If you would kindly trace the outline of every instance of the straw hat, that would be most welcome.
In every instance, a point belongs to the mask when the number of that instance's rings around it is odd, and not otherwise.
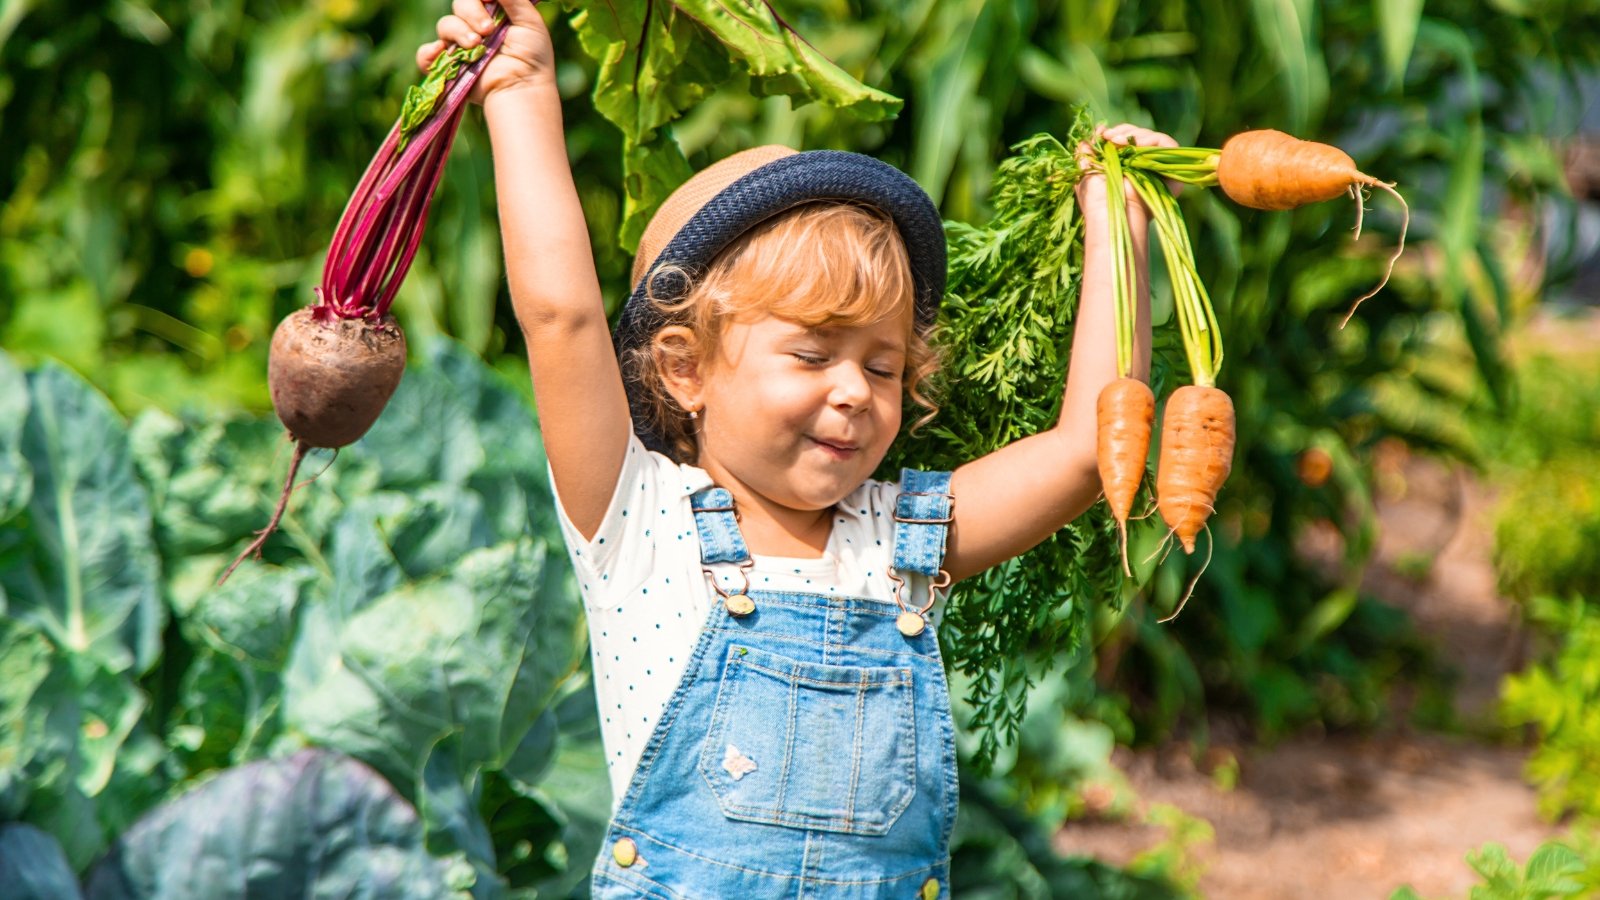
[[[670,195],[651,220],[641,238],[632,273],[634,287],[613,333],[618,356],[650,340],[665,321],[649,294],[660,300],[681,296],[722,250],[752,227],[795,206],[821,199],[860,203],[880,209],[894,221],[906,245],[916,293],[916,325],[924,330],[932,326],[944,291],[946,276],[946,247],[942,221],[933,202],[915,181],[891,165],[861,154],[827,150],[800,152],[781,146],[761,146],[736,153],[698,172]],[[650,449],[665,450],[666,441],[652,430],[634,384],[627,385],[636,432]]]

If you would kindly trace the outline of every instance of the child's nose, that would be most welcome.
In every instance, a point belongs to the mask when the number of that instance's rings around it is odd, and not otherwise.
[[[834,367],[835,372],[831,400],[836,407],[853,409],[864,407],[871,398],[871,386],[866,373],[863,368],[853,363],[844,362]]]

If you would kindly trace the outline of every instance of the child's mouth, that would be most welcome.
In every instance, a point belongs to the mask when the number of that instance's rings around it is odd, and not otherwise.
[[[831,457],[838,460],[848,459],[860,449],[857,445],[841,442],[834,442],[808,436],[809,440],[820,448]]]

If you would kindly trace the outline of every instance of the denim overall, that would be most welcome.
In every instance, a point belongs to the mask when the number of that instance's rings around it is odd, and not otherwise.
[[[677,689],[667,703],[610,826],[594,870],[593,897],[722,900],[749,898],[897,898],[927,900],[948,896],[949,842],[957,807],[957,772],[948,691],[934,629],[925,625],[935,589],[949,583],[941,568],[951,507],[950,474],[904,470],[896,503],[893,569],[896,603],[842,595],[749,590],[747,573],[752,563],[736,522],[730,493],[709,487],[691,497],[705,568],[719,594]],[[920,575],[922,603],[907,602],[909,573]]]

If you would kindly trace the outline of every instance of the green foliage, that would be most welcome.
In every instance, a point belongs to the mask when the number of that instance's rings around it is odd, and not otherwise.
[[[224,900],[244,897],[283,900],[321,896],[439,900],[458,895],[449,888],[445,864],[427,853],[417,812],[372,770],[351,759],[324,751],[306,750],[280,760],[254,762],[228,770],[148,813],[115,843],[86,879],[86,896],[94,900]]]
[[[0,654],[6,674],[0,719],[21,726],[0,740],[7,748],[0,771],[0,813],[34,810],[33,820],[59,836],[73,865],[82,866],[104,844],[106,833],[129,821],[128,811],[112,801],[98,810],[93,799],[105,795],[126,802],[148,794],[141,781],[158,763],[150,737],[138,727],[148,702],[135,681],[156,664],[164,614],[147,491],[137,476],[125,426],[101,394],[61,367],[50,364],[19,379],[9,359],[0,365],[23,400],[14,403],[27,410],[15,442],[10,483],[32,486],[0,526]],[[113,785],[119,770],[129,777]]]
[[[1467,854],[1466,860],[1482,881],[1470,889],[1467,900],[1546,900],[1550,898],[1588,896],[1600,871],[1593,859],[1587,859],[1563,842],[1549,841],[1535,850],[1525,868],[1518,866],[1501,844],[1491,843]],[[1421,896],[1408,885],[1390,894],[1390,900],[1422,900]]]
[[[1565,453],[1513,477],[1498,500],[1494,528],[1494,564],[1500,588],[1511,596],[1524,599],[1540,596],[1582,596],[1600,599],[1600,562],[1592,551],[1600,540],[1600,473],[1595,470],[1592,451]]]
[[[1587,358],[1540,353],[1519,366],[1510,414],[1500,418],[1481,416],[1470,420],[1469,434],[1489,476],[1500,489],[1494,512],[1494,565],[1500,589],[1522,603],[1522,613],[1535,632],[1537,653],[1528,668],[1503,680],[1500,709],[1502,720],[1513,727],[1526,727],[1537,740],[1526,766],[1527,777],[1539,790],[1541,811],[1551,819],[1570,813],[1593,819],[1600,811],[1600,655],[1600,567],[1591,548],[1600,537],[1600,479],[1593,470],[1593,446],[1600,437],[1600,371]]]
[[[958,696],[952,710],[959,725],[958,750],[967,775],[984,779],[989,796],[1044,828],[1086,814],[1118,816],[1130,813],[1135,797],[1111,758],[1114,748],[1132,738],[1131,728],[1112,699],[1095,691],[1092,680],[1094,656],[1087,644],[1080,644],[1074,654],[1063,654],[1061,677],[1045,679],[1025,695],[1015,741],[1000,747],[987,767],[975,765],[985,751],[983,732],[972,725],[976,709]],[[971,696],[971,688],[959,675],[951,681],[953,691]]]
[[[976,755],[984,750],[982,732],[971,726],[975,710],[958,699],[953,708],[959,725],[958,749],[963,770],[961,802],[952,847],[952,892],[962,897],[1011,898],[1097,897],[1114,898],[1176,898],[1193,896],[1200,869],[1195,850],[1213,839],[1210,824],[1171,807],[1156,805],[1144,819],[1165,830],[1165,837],[1122,871],[1090,860],[1059,855],[1053,838],[1063,820],[1088,816],[1136,819],[1136,796],[1110,757],[1116,745],[1131,738],[1130,729],[1110,698],[1096,692],[1092,684],[1093,652],[1083,643],[1065,661],[1062,677],[1046,679],[1024,696],[1016,739],[979,767]]]
[[[941,318],[940,341],[951,350],[939,389],[940,412],[933,423],[903,435],[885,463],[885,472],[903,465],[950,469],[1053,425],[1059,411],[1082,263],[1081,223],[1073,196],[1079,170],[1069,147],[1090,134],[1094,125],[1082,110],[1065,143],[1045,134],[1020,144],[995,175],[995,217],[983,228],[950,223],[950,280]],[[1098,507],[1093,514],[1067,526],[1037,549],[954,587],[946,612],[946,660],[968,679],[973,728],[982,738],[975,757],[981,767],[991,761],[1000,743],[1015,739],[1027,685],[1083,640],[1085,617],[1097,599],[1115,597],[1121,583],[1113,522]]]
[[[807,42],[770,5],[731,5],[699,0],[659,3],[648,0],[630,0],[578,11],[572,24],[586,53],[598,63],[593,107],[622,131],[622,180],[626,188],[619,242],[631,252],[654,210],[692,171],[669,126],[698,102],[734,81],[733,90],[758,96],[789,96],[797,106],[816,99],[870,122],[893,116],[901,104],[898,99],[862,84]]]
[[[1541,812],[1554,819],[1568,812],[1600,819],[1600,716],[1600,609],[1581,600],[1562,601],[1540,596],[1530,603],[1527,610],[1534,624],[1558,637],[1558,645],[1550,660],[1536,663],[1523,672],[1507,677],[1502,688],[1501,716],[1509,724],[1531,726],[1539,740],[1527,763],[1526,775],[1539,788]]]
[[[470,48],[453,47],[438,56],[430,66],[421,82],[406,89],[399,119],[400,136],[399,147],[403,148],[412,136],[419,131],[431,116],[444,96],[446,87],[461,73],[462,69],[481,59],[487,49],[482,43]],[[503,14],[497,13],[497,19],[503,19]]]
[[[1588,359],[1539,353],[1518,366],[1510,414],[1503,417],[1475,416],[1467,432],[1490,477],[1503,489],[1494,512],[1494,563],[1501,590],[1524,601],[1540,595],[1600,598],[1600,566],[1591,550],[1600,535],[1600,479],[1592,463],[1593,448],[1600,440],[1600,371]]]
[[[330,235],[362,171],[411,96],[412,116],[436,81],[419,81],[412,59],[449,5],[427,0],[280,4],[251,0],[196,8],[174,0],[135,4],[102,0],[70,10],[47,4],[14,4],[0,21],[0,192],[0,296],[0,343],[29,362],[53,357],[88,376],[122,408],[266,409],[264,362],[272,327],[290,310],[310,303]],[[900,101],[859,82],[766,8],[630,1],[581,7],[571,23],[554,21],[560,84],[571,103],[568,132],[609,295],[619,291],[629,263],[617,240],[631,248],[650,211],[691,171],[670,126],[711,94],[816,100],[864,122],[892,116]],[[504,290],[489,148],[479,124],[469,120],[458,136],[419,253],[396,302],[396,313],[413,339],[448,333],[489,357],[516,347],[519,337]]]
[[[1373,545],[1366,451],[1387,435],[1456,452],[1446,427],[1377,402],[1385,387],[1410,385],[1428,411],[1457,409],[1458,385],[1416,369],[1418,352],[1446,337],[1468,346],[1459,368],[1482,381],[1486,408],[1513,398],[1499,340],[1516,307],[1499,210],[1546,212],[1560,200],[1560,164],[1549,137],[1570,133],[1575,77],[1596,65],[1595,11],[1583,4],[1424,2],[1345,4],[1152,0],[1138,3],[780,0],[773,5],[807,45],[759,9],[708,26],[691,3],[616,6],[630,30],[582,17],[552,20],[571,157],[608,298],[625,296],[629,259],[616,238],[691,169],[758,142],[863,150],[912,172],[956,223],[983,223],[990,213],[995,160],[1030,134],[1067,134],[1076,103],[1210,146],[1243,127],[1277,126],[1346,146],[1365,170],[1397,182],[1414,205],[1410,249],[1391,284],[1342,332],[1334,327],[1349,298],[1376,282],[1399,225],[1396,210],[1380,198],[1361,242],[1349,238],[1352,210],[1336,202],[1289,213],[1238,212],[1204,190],[1181,200],[1231,351],[1222,378],[1238,409],[1240,446],[1214,522],[1215,556],[1182,619],[1159,627],[1154,613],[1172,608],[1199,564],[1175,557],[1141,578],[1140,595],[1071,573],[1104,570],[1110,531],[1100,511],[1079,524],[1087,551],[1065,570],[1010,564],[986,576],[997,592],[1030,583],[1101,602],[1092,636],[1078,604],[1011,616],[1002,635],[1038,660],[1061,648],[1046,636],[1093,638],[1106,662],[1105,683],[1143,740],[1203,725],[1206,705],[1239,706],[1263,732],[1374,721],[1387,686],[1418,668],[1401,618],[1358,594],[1359,572]],[[11,4],[0,33],[0,343],[28,364],[60,358],[129,413],[153,407],[231,416],[239,406],[266,409],[263,359],[273,323],[309,298],[326,241],[354,183],[417,79],[411,55],[443,10],[417,0],[205,4]],[[294,656],[303,617],[324,606],[359,615],[368,580],[398,577],[371,537],[405,513],[368,504],[348,520],[367,537],[328,535],[363,492],[405,470],[384,492],[422,495],[449,524],[411,524],[403,577],[451,592],[435,562],[461,535],[495,535],[539,494],[484,460],[455,456],[431,426],[455,409],[406,413],[426,442],[401,432],[372,467],[353,448],[295,499],[295,512],[260,571],[214,602],[205,594],[215,568],[264,518],[283,451],[268,423],[141,417],[129,436],[149,498],[168,636],[153,670],[88,668],[66,665],[41,616],[4,631],[0,753],[19,752],[19,769],[0,770],[0,812],[54,817],[77,859],[150,801],[130,785],[163,786],[299,738],[284,727],[282,676],[262,663]],[[503,282],[487,143],[469,113],[396,310],[417,346],[445,333],[512,372],[520,348]],[[33,414],[0,361],[0,569],[17,572],[38,492],[17,424]],[[500,820],[578,832],[604,803],[580,808],[488,769],[477,786],[484,804],[507,797]],[[990,725],[1000,733],[1038,672],[995,658]],[[1332,581],[1312,570],[1293,549],[1308,528],[1340,530],[1345,573]],[[905,116],[891,121],[889,99],[843,104],[812,46],[881,97],[905,97]],[[90,795],[93,741],[113,742],[142,696],[106,790]],[[491,833],[494,849],[545,875],[561,867],[560,854]],[[1329,454],[1333,475],[1325,484],[1302,481],[1296,463],[1309,448]],[[1038,413],[1060,396],[1050,356],[1025,407]],[[454,459],[476,479],[478,502],[446,497],[461,480],[436,476]],[[743,28],[778,40],[739,50]],[[988,623],[969,619],[976,659]],[[1059,354],[1064,331],[1032,347]],[[643,60],[636,92],[627,60]],[[1149,555],[1154,525],[1136,540]]]
[[[1129,865],[1129,871],[1136,874],[1161,876],[1182,890],[1185,896],[1196,896],[1205,864],[1198,859],[1199,851],[1215,843],[1214,827],[1205,819],[1190,815],[1172,804],[1155,804],[1146,816],[1149,823],[1165,829],[1166,834],[1162,841],[1138,854]]]
[[[1274,126],[1346,147],[1365,170],[1397,183],[1413,204],[1409,250],[1393,282],[1342,332],[1337,326],[1349,300],[1380,279],[1382,255],[1398,238],[1399,210],[1379,198],[1362,242],[1351,243],[1348,206],[1324,203],[1290,213],[1239,212],[1211,191],[1188,190],[1180,201],[1231,352],[1219,383],[1236,401],[1239,440],[1233,474],[1219,501],[1209,565],[1183,617],[1174,625],[1154,627],[1155,610],[1172,610],[1205,559],[1169,558],[1127,614],[1111,618],[1096,637],[1115,664],[1110,689],[1133,698],[1140,737],[1159,738],[1183,727],[1204,729],[1204,705],[1242,705],[1259,731],[1278,735],[1315,720],[1334,727],[1376,722],[1395,680],[1425,673],[1428,661],[1399,615],[1359,593],[1359,580],[1376,538],[1367,451],[1386,436],[1462,454],[1433,423],[1378,405],[1379,394],[1398,382],[1413,386],[1429,410],[1460,408],[1453,385],[1424,377],[1413,361],[1438,333],[1458,335],[1490,405],[1506,403],[1511,391],[1498,333],[1512,314],[1513,297],[1491,212],[1506,198],[1537,204],[1562,202],[1559,166],[1547,136],[1569,129],[1572,93],[1546,71],[1593,67],[1597,56],[1564,30],[1594,21],[1591,13],[1567,8],[1561,34],[1515,10],[1462,3],[1338,5],[1288,12],[1284,4],[1250,3],[1238,10],[1212,2],[1173,1],[1103,6],[1064,4],[946,4],[924,26],[931,36],[941,15],[960,20],[961,38],[926,50],[942,54],[935,78],[911,63],[888,82],[921,120],[939,122],[939,132],[916,130],[906,157],[898,131],[881,153],[919,162],[940,153],[941,165],[913,169],[956,216],[978,218],[982,211],[946,184],[990,185],[981,152],[1042,129],[1063,135],[1071,126],[1068,104],[1088,102],[1100,118],[1155,125],[1187,144],[1216,146],[1243,128]],[[1296,549],[1309,529],[1339,532],[1342,573],[1333,579],[1312,567]],[[1060,622],[1017,615],[1008,620],[1005,642],[1028,644],[1016,627],[1060,635]],[[1298,463],[1311,450],[1330,462],[1331,478],[1307,480]],[[1526,118],[1513,122],[1493,96],[1521,95]],[[956,353],[1003,357],[1009,332],[989,345]],[[1165,316],[1168,292],[1157,266],[1154,297],[1158,321]],[[1060,389],[1043,377],[1033,403],[1045,407]],[[1439,253],[1443,278],[1431,278],[1416,260]],[[1115,605],[1120,593],[1100,584],[1092,595]],[[993,707],[996,726],[1017,708],[1014,702]],[[991,195],[997,222],[1003,216],[998,175]],[[953,263],[961,259],[960,229],[951,228]],[[1030,681],[1024,674],[1004,679],[1013,692]],[[1035,601],[1019,591],[1007,597],[1031,610]],[[1048,573],[1049,590],[1061,591],[1063,573]]]
[[[563,560],[534,413],[524,396],[456,345],[432,341],[407,373],[382,422],[297,491],[279,539],[220,588],[214,579],[271,513],[287,454],[280,426],[262,419],[188,420],[149,410],[128,427],[84,381],[48,364],[20,380],[31,419],[23,426],[8,483],[36,486],[0,528],[0,562],[7,611],[0,624],[0,819],[31,821],[61,840],[72,866],[80,870],[167,792],[183,790],[213,772],[315,745],[353,756],[373,767],[419,810],[429,851],[458,858],[474,897],[499,897],[507,887],[567,890],[584,880],[609,804],[575,591]],[[155,614],[172,620],[141,650],[143,610],[118,580],[147,576]],[[544,862],[502,876],[497,853],[521,847]],[[90,584],[75,606],[70,591],[36,585],[71,576]],[[161,824],[130,838],[124,852],[164,841]],[[202,793],[189,806],[233,806]],[[3,355],[0,376],[17,370]]]
[[[1050,845],[1055,826],[1026,817],[994,792],[993,781],[963,779],[957,824],[952,837],[951,889],[952,895],[983,900],[1042,900],[1065,897],[1086,897],[1122,900],[1179,900],[1190,895],[1157,873],[1125,872],[1092,860],[1060,856]]]
[[[49,364],[27,377],[28,415],[23,421],[19,452],[30,468],[33,491],[24,513],[26,539],[10,551],[21,558],[0,575],[9,598],[8,614],[42,629],[55,642],[95,660],[111,672],[145,672],[156,656],[162,620],[146,490],[137,478],[124,427],[105,399],[64,368]]]
[[[1586,353],[1536,352],[1518,365],[1512,391],[1516,401],[1506,416],[1493,418],[1481,416],[1471,418],[1473,443],[1484,460],[1499,469],[1514,471],[1536,468],[1552,459],[1594,446],[1600,439],[1600,369]],[[1550,327],[1560,329],[1567,325],[1558,315],[1550,315]]]

